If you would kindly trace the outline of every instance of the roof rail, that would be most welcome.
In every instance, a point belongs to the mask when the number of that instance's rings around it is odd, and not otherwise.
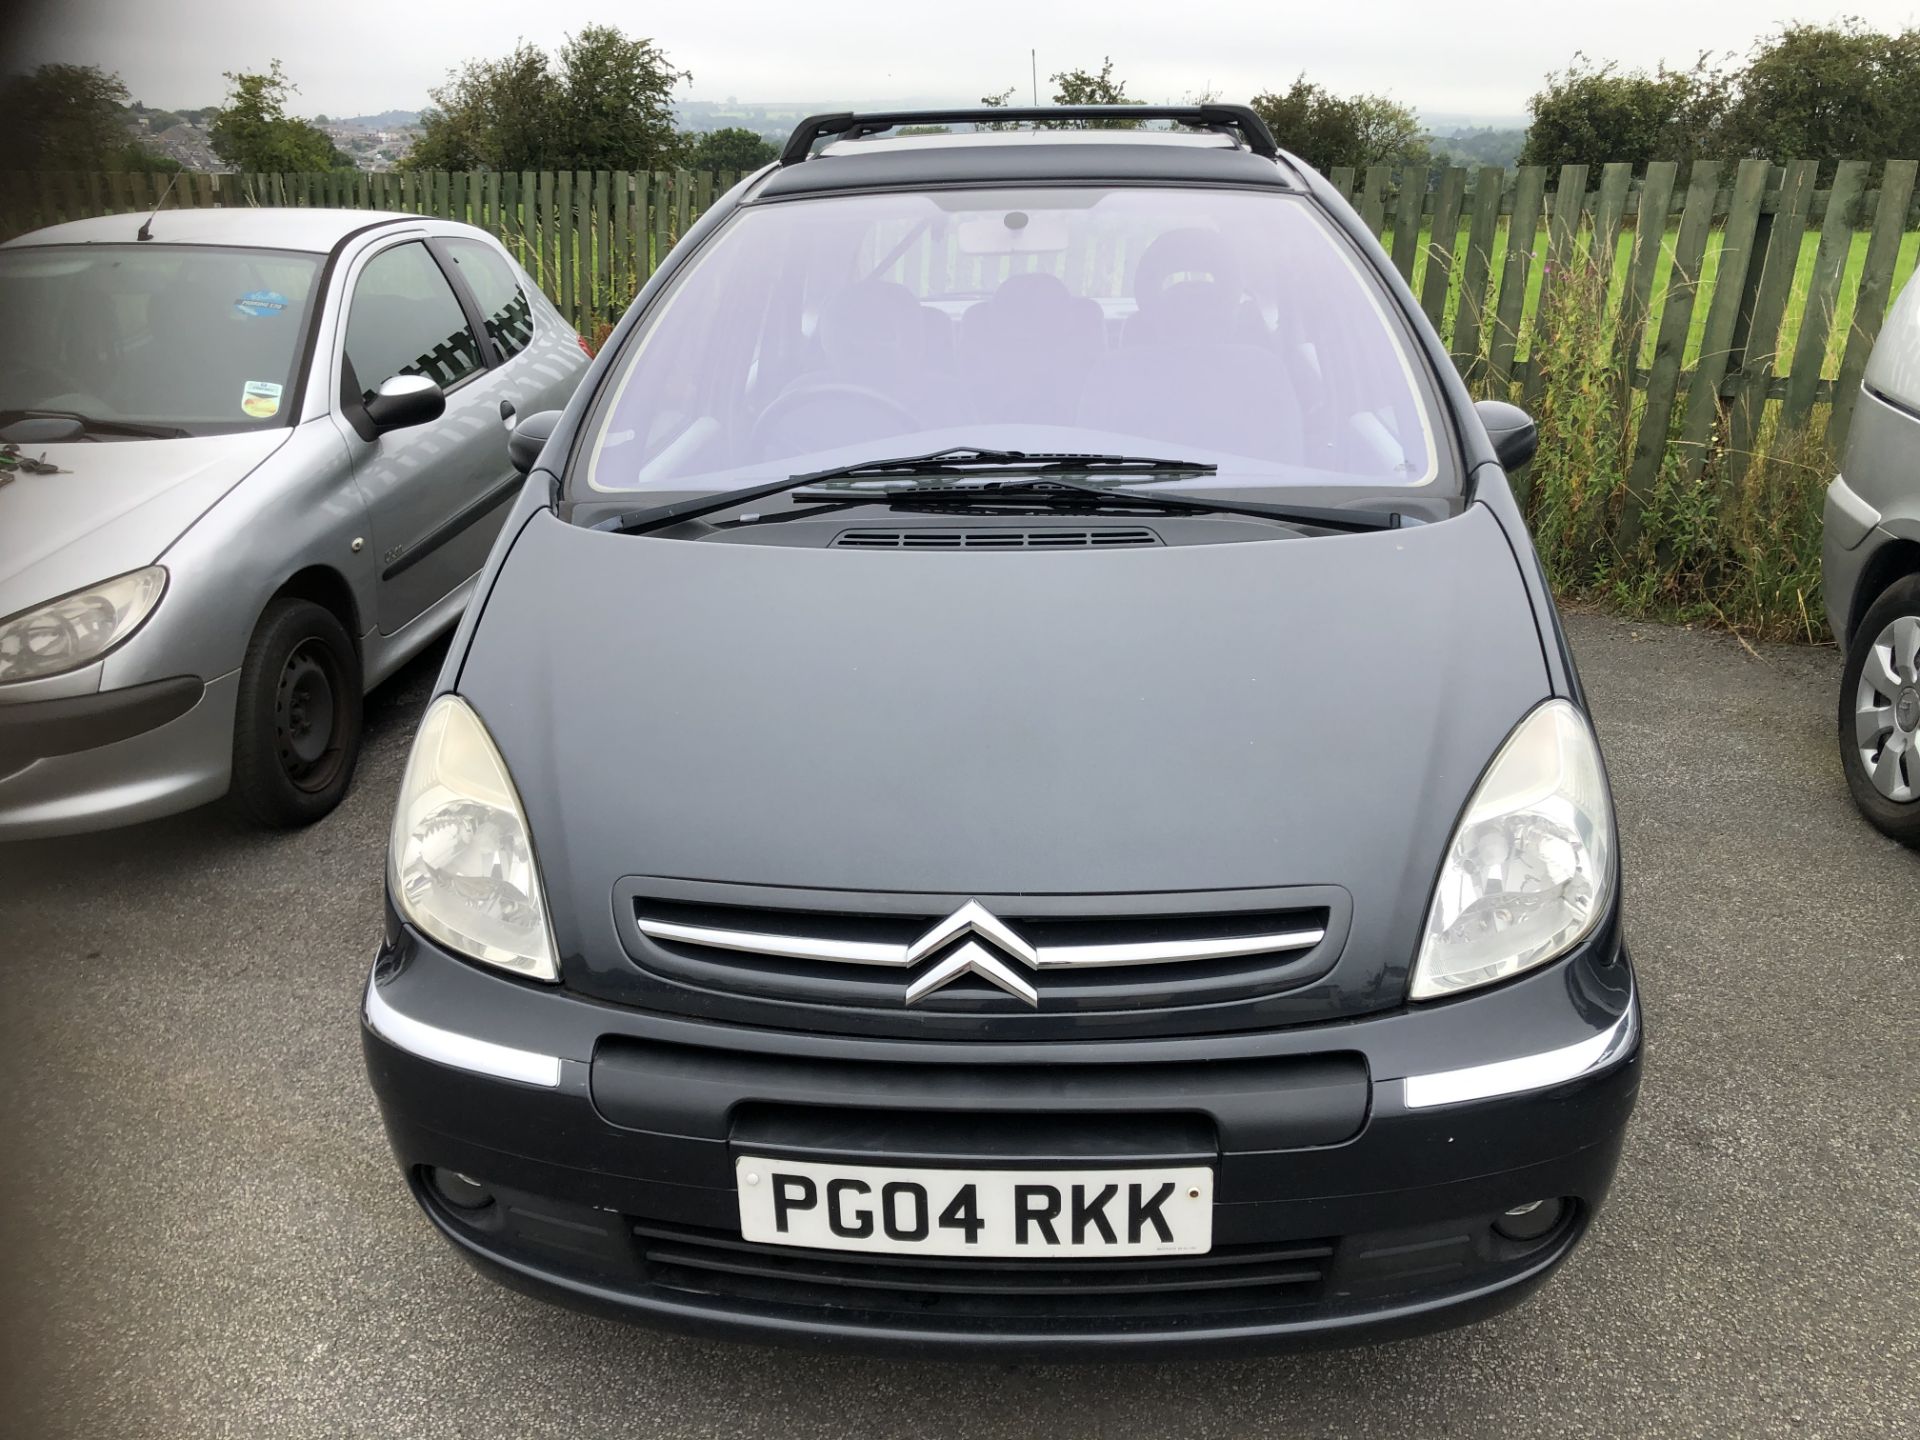
[[[988,106],[948,109],[821,114],[804,119],[793,131],[780,154],[781,165],[792,165],[808,159],[815,143],[822,138],[840,136],[855,138],[907,125],[994,124],[1072,120],[1095,121],[1164,119],[1191,126],[1237,132],[1250,151],[1267,159],[1278,159],[1279,149],[1272,132],[1256,112],[1246,105],[1203,104],[1199,105],[1120,105]]]

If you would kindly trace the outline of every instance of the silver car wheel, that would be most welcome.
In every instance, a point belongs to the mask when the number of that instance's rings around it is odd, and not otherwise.
[[[1920,742],[1915,739],[1920,726],[1920,615],[1902,615],[1891,621],[1874,640],[1858,683],[1855,705],[1855,737],[1862,765],[1878,792],[1894,802],[1910,802],[1920,797]]]

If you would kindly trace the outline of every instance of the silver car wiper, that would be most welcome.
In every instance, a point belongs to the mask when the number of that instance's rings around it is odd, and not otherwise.
[[[78,411],[37,407],[0,411],[0,430],[31,420],[67,422],[74,426],[74,437],[96,437],[102,435],[116,435],[140,438],[186,438],[190,432],[182,427],[154,422],[121,420],[90,416]]]

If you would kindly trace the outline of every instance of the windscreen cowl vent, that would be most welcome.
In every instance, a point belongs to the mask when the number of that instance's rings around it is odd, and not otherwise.
[[[906,529],[861,528],[843,531],[832,541],[833,547],[890,550],[1055,550],[1128,548],[1161,544],[1156,532],[1142,527],[1073,528],[1043,527],[1028,529],[1005,528],[957,529],[912,528]]]

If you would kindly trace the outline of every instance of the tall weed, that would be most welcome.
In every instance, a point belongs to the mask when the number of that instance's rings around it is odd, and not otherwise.
[[[1688,476],[1669,435],[1656,480],[1640,508],[1638,533],[1625,540],[1622,519],[1632,501],[1628,486],[1642,402],[1627,368],[1641,337],[1618,335],[1606,302],[1610,273],[1580,251],[1555,275],[1530,336],[1541,448],[1521,483],[1527,520],[1549,579],[1562,598],[1634,617],[1719,625],[1756,638],[1822,640],[1819,558],[1823,494],[1835,467],[1819,418],[1805,431],[1783,432],[1770,413],[1743,468],[1724,450],[1724,414],[1697,476]],[[1674,431],[1686,405],[1674,408]]]

